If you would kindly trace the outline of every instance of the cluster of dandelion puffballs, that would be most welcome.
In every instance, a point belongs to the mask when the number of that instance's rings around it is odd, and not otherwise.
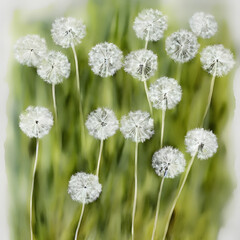
[[[168,26],[167,17],[157,10],[147,9],[139,13],[134,22],[133,28],[138,38],[146,41],[145,48],[131,52],[124,58],[121,50],[113,43],[105,42],[96,44],[88,53],[88,63],[93,73],[104,78],[112,76],[123,67],[126,72],[140,81],[146,81],[155,75],[158,67],[157,55],[147,48],[147,42],[162,39]],[[18,62],[29,67],[36,67],[38,75],[46,82],[54,85],[60,83],[70,75],[71,67],[67,57],[60,52],[47,50],[46,40],[37,35],[28,35],[16,41],[15,50],[15,57]],[[198,37],[205,38],[211,38],[217,31],[217,23],[212,15],[199,12],[192,16],[189,22],[191,30],[182,29],[171,34],[166,38],[165,49],[168,56],[176,62],[183,63],[190,61],[195,57],[199,49]],[[124,137],[135,142],[143,142],[152,137],[154,133],[154,122],[149,113],[137,109],[123,116],[120,122],[120,130]],[[167,77],[161,77],[151,84],[148,94],[154,108],[164,110],[173,108],[181,101],[182,93],[181,87],[175,79]],[[51,32],[52,38],[55,43],[63,48],[73,48],[82,41],[86,34],[86,28],[82,21],[70,17],[66,18],[62,17],[53,22]],[[53,124],[53,116],[47,108],[29,106],[20,116],[20,128],[29,138],[41,138],[48,134]],[[184,171],[186,162],[182,153],[177,149],[167,145],[152,155],[152,166],[158,176],[169,178],[173,178]],[[79,172],[71,176],[69,183],[68,192],[73,200],[85,204],[92,202],[98,198],[103,189],[96,175]],[[203,68],[209,73],[218,77],[225,75],[232,69],[234,62],[232,53],[221,45],[206,46],[202,51],[200,60]],[[100,140],[104,140],[114,135],[119,128],[119,122],[113,111],[107,108],[98,108],[89,114],[85,124],[91,136]],[[218,146],[216,137],[213,133],[202,128],[198,128],[188,132],[185,138],[186,151],[192,156],[196,156],[200,159],[206,159],[212,157]]]

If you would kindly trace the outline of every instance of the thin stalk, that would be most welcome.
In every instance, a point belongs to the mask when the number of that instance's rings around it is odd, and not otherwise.
[[[98,161],[96,173],[97,176],[99,176],[100,163],[101,159],[102,152],[103,148],[103,144],[104,140],[102,139],[100,144],[100,148],[99,152]]]
[[[177,70],[176,79],[179,83],[181,79],[182,67],[182,63],[179,62],[177,66]]]
[[[164,130],[165,120],[165,112],[167,111],[163,110],[162,111],[162,116],[161,131],[161,142],[160,146],[162,149],[163,143]]]
[[[158,218],[160,206],[160,202],[161,198],[162,190],[165,177],[163,177],[161,181],[158,195],[157,206],[155,218],[153,232],[152,231],[152,236],[151,240],[154,240],[156,229]]]
[[[134,170],[135,174],[135,182],[134,199],[133,205],[132,218],[132,226],[131,230],[132,234],[132,240],[134,240],[134,230],[135,214],[136,210],[137,196],[137,183],[138,185],[137,180],[137,167],[138,151],[138,144],[137,137],[138,131],[136,131],[136,137],[135,154],[135,172]]]
[[[31,193],[30,194],[30,226],[31,240],[33,240],[33,236],[32,221],[32,209],[33,195],[34,187],[35,175],[37,166],[38,156],[39,144],[39,140],[37,137],[36,148],[36,152],[34,166],[32,177]]]
[[[78,61],[78,60],[74,44],[71,45],[74,56],[75,62],[76,74],[77,88],[79,96],[79,103],[80,119],[82,127],[83,135],[85,136],[84,124],[83,117],[82,103],[81,96],[80,80],[79,76]]]
[[[166,225],[164,230],[164,234],[162,239],[165,240],[166,236],[168,230],[171,217],[174,210],[177,202],[181,194],[182,190],[184,186],[188,176],[193,163],[196,155],[198,151],[196,151],[196,152],[192,157],[187,167],[183,180],[180,185],[178,192],[174,200],[170,211],[168,216]]]
[[[57,123],[57,107],[56,103],[55,90],[55,84],[52,84],[52,96],[53,100],[54,110],[56,121]]]
[[[147,49],[149,38],[149,31],[148,31],[145,43],[145,51]]]
[[[147,100],[149,105],[151,116],[152,114],[152,107],[151,103],[149,99],[148,89],[147,85],[146,80],[144,80],[145,94],[146,92]]]
[[[75,236],[74,240],[77,240],[78,234],[82,219],[84,211],[85,205],[86,204],[82,204],[82,208],[80,217],[78,223],[77,230],[76,228]]]
[[[207,105],[205,110],[203,118],[202,123],[203,124],[208,111],[210,106],[213,92],[215,80],[216,76],[215,73],[214,73],[211,80],[210,90],[209,92]]]

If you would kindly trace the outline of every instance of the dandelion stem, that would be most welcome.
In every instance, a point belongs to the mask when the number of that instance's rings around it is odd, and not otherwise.
[[[103,148],[103,144],[104,140],[102,138],[100,145],[99,155],[98,160],[97,168],[96,175],[99,176],[100,163],[101,159],[102,152]]]
[[[152,107],[151,103],[149,99],[148,89],[147,84],[145,79],[144,82],[145,91],[147,98],[150,110],[151,116],[152,114]]]
[[[32,209],[33,195],[34,187],[35,175],[37,166],[38,156],[39,144],[39,140],[37,137],[36,148],[36,152],[34,166],[32,177],[31,193],[30,194],[30,228],[31,236],[31,240],[33,240],[33,236],[32,221]]]
[[[56,121],[57,123],[57,108],[56,104],[55,89],[55,84],[52,84],[52,96],[53,100],[54,110]]]
[[[138,142],[137,138],[138,132],[136,129],[136,137],[135,154],[135,182],[134,199],[133,205],[132,218],[132,230],[131,228],[132,236],[132,240],[134,240],[134,230],[135,214],[136,210],[137,194],[137,167],[138,151]]]
[[[165,240],[166,236],[168,230],[171,217],[174,210],[177,202],[181,194],[182,190],[184,186],[188,176],[193,163],[196,155],[198,151],[196,151],[194,155],[192,157],[187,167],[183,180],[180,184],[178,192],[173,202],[171,209],[167,218],[167,222],[164,230],[164,234],[162,239]]]
[[[182,68],[182,64],[180,61],[177,66],[177,70],[176,79],[179,83],[181,79]]]
[[[83,135],[84,137],[85,135],[84,127],[83,114],[82,106],[81,95],[80,80],[79,75],[78,64],[78,60],[74,44],[71,45],[74,56],[75,62],[76,72],[76,76],[77,86],[79,97],[79,103],[80,119],[82,127]]]
[[[82,207],[81,214],[79,219],[78,224],[76,231],[74,240],[77,240],[78,236],[78,234],[81,223],[84,212],[85,205],[83,202]]]
[[[148,31],[145,43],[145,51],[147,49],[149,38],[149,31]]]
[[[209,92],[207,105],[205,110],[202,122],[202,126],[204,122],[204,121],[210,106],[213,92],[214,86],[216,76],[214,73],[211,80],[210,90]]]
[[[167,111],[163,110],[162,111],[162,116],[161,131],[161,142],[160,146],[162,149],[163,143],[164,130],[165,120],[165,112]]]
[[[158,195],[157,206],[155,218],[153,232],[152,231],[152,236],[151,240],[154,240],[154,236],[155,236],[156,229],[158,218],[160,206],[160,203],[162,191],[164,180],[165,178],[163,177],[161,181]]]

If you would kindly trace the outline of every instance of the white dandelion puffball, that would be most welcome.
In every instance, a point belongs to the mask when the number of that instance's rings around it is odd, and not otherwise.
[[[89,65],[94,73],[102,77],[106,77],[114,75],[122,66],[122,62],[123,56],[122,52],[116,45],[112,43],[105,42],[103,43],[98,44],[92,48],[88,55],[89,55]]]
[[[209,73],[218,77],[220,77],[226,75],[233,67],[235,63],[233,56],[233,55],[229,49],[224,48],[224,46],[220,44],[221,45],[214,45],[208,46],[201,51],[201,56],[200,60],[202,64],[202,68],[208,72]]]
[[[185,137],[185,144],[187,152],[193,157],[196,152],[197,152],[197,156],[198,158],[203,160],[207,159],[211,157],[216,153],[218,146],[216,135],[212,133],[212,131],[205,130],[202,128],[197,128],[190,131],[189,130],[187,134]]]
[[[72,199],[73,200],[83,204],[87,204],[92,202],[96,200],[99,196],[102,190],[102,185],[99,183],[98,178],[96,175],[84,173],[85,172],[79,172],[71,176],[68,187],[68,192]]]
[[[143,112],[139,110],[138,111],[132,112],[131,112],[127,115],[123,116],[121,120],[121,126],[120,130],[126,139],[130,139],[135,142],[143,142],[146,140],[151,138],[154,133],[154,124],[153,120],[148,112]]]
[[[175,79],[166,77],[163,77],[159,79],[154,83],[150,85],[149,94],[149,98],[153,105],[156,109],[163,109],[161,110],[171,109],[175,107],[180,101],[182,96],[182,92],[181,87]]]
[[[47,134],[48,134],[53,125],[53,116],[51,112],[46,108],[37,106],[37,107],[30,106],[20,115],[19,119],[20,119],[19,125],[21,129],[28,137],[33,138],[41,138]]]
[[[169,178],[173,178],[180,174],[180,173],[184,172],[186,163],[184,156],[179,150],[169,146],[162,148],[158,151],[153,154],[152,161],[152,166],[158,176]]]
[[[141,81],[143,81],[147,80],[154,75],[157,69],[158,64],[157,61],[157,55],[155,54],[150,50],[140,49],[142,50],[133,51],[128,54],[125,59],[124,64],[124,70],[135,78]]]
[[[50,51],[47,55],[41,62],[38,67],[37,72],[40,77],[45,81],[51,84],[57,84],[63,82],[64,78],[68,78],[70,73],[70,64],[67,57],[63,54],[59,52],[54,51]]]
[[[119,127],[119,122],[116,117],[114,112],[111,110],[107,108],[99,108],[89,114],[85,124],[88,130],[90,135],[97,139],[104,140],[111,136],[115,134]]]
[[[198,51],[200,45],[199,44],[197,40],[197,38],[192,32],[185,30],[180,30],[176,32],[175,32],[168,37],[167,36],[165,47],[166,51],[170,58],[177,62],[184,63],[189,61],[195,57]]]
[[[17,41],[14,47],[14,51],[16,60],[20,63],[24,65],[36,67],[37,67],[39,63],[46,54],[47,52],[47,48],[45,40],[38,35],[27,35],[17,40]]]
[[[207,14],[203,12],[197,12],[191,17],[189,21],[190,27],[193,33],[202,38],[207,39],[212,37],[216,33],[218,29],[218,25],[213,15]]]
[[[150,9],[146,9],[142,11],[141,11],[135,19],[133,26],[134,31],[135,31],[138,38],[148,41],[156,41],[160,40],[163,36],[164,32],[167,28],[168,27],[167,22],[167,17],[163,15],[161,11],[157,10]]]
[[[66,17],[62,17],[55,20],[52,25],[51,34],[54,42],[64,48],[68,48],[74,45],[74,46],[82,42],[80,41],[85,37],[86,33],[86,27],[81,20],[80,20],[70,17],[64,18]]]

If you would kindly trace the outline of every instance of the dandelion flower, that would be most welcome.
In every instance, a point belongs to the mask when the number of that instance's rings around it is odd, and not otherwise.
[[[182,92],[181,87],[175,79],[166,77],[163,77],[159,79],[154,83],[150,85],[149,94],[150,101],[152,102],[154,107],[158,109],[166,110],[167,109],[171,109],[175,107],[180,101],[182,96]]]
[[[174,61],[182,63],[187,62],[194,58],[198,51],[199,46],[200,46],[197,40],[197,38],[192,32],[185,30],[180,30],[177,32],[175,32],[169,36],[166,40],[166,51],[170,58],[172,58]]]
[[[20,116],[20,120],[19,125],[21,129],[28,137],[33,138],[41,138],[47,134],[48,134],[53,125],[53,117],[51,112],[46,108],[37,106],[38,107],[29,106]]]
[[[70,73],[70,64],[66,56],[63,54],[59,52],[54,51],[50,51],[47,55],[42,61],[39,65],[37,71],[38,75],[45,81],[51,84],[57,84],[63,82],[63,78],[68,78]]]
[[[92,70],[95,74],[100,76],[102,77],[106,77],[114,75],[122,66],[122,60],[123,56],[122,52],[116,45],[112,43],[105,42],[103,43],[98,44],[92,48],[88,55],[89,55],[89,64]]]
[[[124,70],[135,78],[141,81],[145,81],[147,80],[154,75],[157,69],[157,55],[155,54],[150,50],[140,49],[142,50],[133,51],[126,56],[124,63]]]
[[[123,116],[121,120],[121,126],[120,130],[126,139],[130,139],[135,142],[143,142],[146,140],[151,138],[154,133],[154,130],[153,119],[151,118],[149,113],[138,110],[139,111],[131,112],[127,115]]]
[[[14,49],[15,55],[16,60],[20,63],[31,67],[32,66],[36,67],[42,59],[46,55],[47,51],[47,48],[45,40],[38,35],[28,35],[18,39],[18,40],[15,45]]]
[[[68,48],[76,45],[82,42],[80,41],[85,37],[86,33],[86,26],[81,22],[83,21],[70,17],[64,18],[66,17],[62,17],[57,19],[56,19],[52,25],[51,33],[54,41],[57,45],[59,45],[64,48]]]
[[[226,75],[233,67],[235,63],[234,58],[233,60],[233,55],[229,49],[224,48],[224,46],[220,44],[221,45],[214,45],[208,46],[204,48],[201,54],[201,58],[200,58],[202,65],[203,69],[207,71],[209,73],[218,77],[220,77]]]
[[[207,14],[203,12],[197,12],[191,17],[189,21],[190,27],[192,31],[195,35],[205,39],[212,38],[210,37],[214,36],[218,29],[218,25],[213,15]]]
[[[90,135],[97,139],[102,140],[104,140],[111,136],[115,134],[115,133],[119,127],[119,123],[113,111],[107,108],[99,108],[94,111],[90,113],[85,123]]]
[[[160,40],[163,36],[164,32],[167,28],[168,27],[167,22],[167,17],[163,15],[161,11],[157,10],[149,9],[143,9],[145,10],[141,11],[135,19],[133,26],[134,31],[135,31],[138,38],[148,41],[156,41]]]
[[[99,196],[102,190],[102,187],[98,180],[98,178],[96,175],[84,173],[85,172],[79,172],[71,176],[68,187],[68,192],[72,199],[72,200],[76,201],[80,203],[87,204],[92,202],[96,200]]]
[[[187,132],[185,139],[185,143],[187,152],[189,152],[193,157],[197,152],[197,157],[200,159],[204,160],[210,158],[216,153],[218,146],[216,135],[212,133],[212,131],[205,130],[202,128],[197,128]]]
[[[175,177],[184,171],[186,163],[184,156],[179,150],[169,146],[167,146],[154,153],[153,157],[152,158],[152,166],[158,176],[169,178],[173,178]]]

